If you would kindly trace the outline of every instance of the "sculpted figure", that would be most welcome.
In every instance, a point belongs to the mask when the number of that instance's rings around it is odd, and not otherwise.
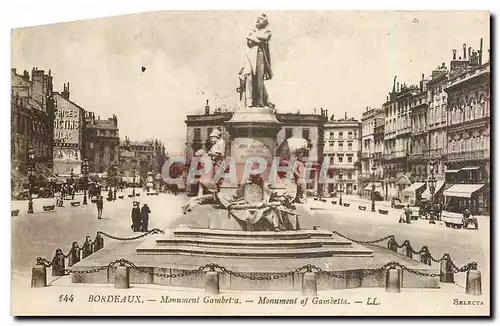
[[[257,19],[255,27],[246,38],[248,47],[243,66],[239,71],[240,87],[237,89],[240,94],[240,101],[242,106],[247,107],[251,106],[258,107],[272,106],[268,101],[268,94],[264,84],[264,80],[268,80],[272,78],[271,60],[269,46],[269,42],[271,38],[271,32],[268,28],[268,19],[266,15],[262,13]]]

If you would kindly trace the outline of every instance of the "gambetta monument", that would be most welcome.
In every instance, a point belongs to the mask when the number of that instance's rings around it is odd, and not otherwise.
[[[188,174],[199,175],[200,193],[187,201],[175,222],[163,235],[151,235],[145,240],[110,245],[72,267],[77,270],[85,270],[107,265],[119,256],[127,259],[141,268],[142,272],[132,270],[131,282],[203,288],[205,279],[204,271],[193,272],[197,267],[209,264],[218,264],[233,272],[220,274],[220,290],[300,290],[304,275],[302,267],[311,264],[327,272],[318,275],[318,290],[359,287],[384,287],[386,271],[379,267],[394,260],[414,269],[429,272],[433,268],[381,247],[363,246],[320,227],[304,227],[306,220],[312,218],[311,212],[305,209],[304,178],[304,164],[300,161],[309,148],[305,139],[291,138],[280,144],[276,144],[277,134],[281,128],[264,83],[273,77],[271,54],[271,33],[268,17],[263,14],[257,18],[255,26],[245,39],[247,50],[239,74],[239,106],[225,126],[231,138],[226,144],[217,130],[210,135],[211,149],[196,154],[203,168],[199,171],[200,164],[195,164]],[[403,271],[402,287],[439,287],[439,277],[417,276]],[[113,283],[110,269],[98,273],[73,275],[73,282]],[[157,275],[190,270],[187,277],[163,278]],[[164,214],[174,214],[167,210]]]

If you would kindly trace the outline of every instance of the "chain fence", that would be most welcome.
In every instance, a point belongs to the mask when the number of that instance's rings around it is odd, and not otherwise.
[[[129,241],[136,240],[142,238],[151,234],[164,234],[164,231],[161,230],[157,228],[153,229],[139,235],[131,237],[122,237],[111,235],[107,233],[102,231],[98,231],[97,233],[107,237],[114,240],[125,241]]]
[[[414,250],[409,240],[405,240],[403,243],[399,244],[396,239],[394,235],[389,235],[378,239],[372,240],[360,240],[351,238],[337,231],[333,230],[332,232],[353,242],[360,244],[367,244],[365,245],[377,244],[388,240],[387,245],[388,248],[394,251],[397,249],[406,248],[407,252],[407,256],[411,257],[412,254],[418,255],[422,255],[422,262],[427,262],[429,266],[431,261],[436,263],[440,263],[444,260],[452,260],[449,253],[444,253],[441,258],[435,258],[431,253],[428,247],[424,246],[418,251]],[[477,267],[477,263],[473,262],[461,267],[464,268],[471,264],[475,264]],[[459,268],[454,265],[456,268]]]
[[[413,274],[428,277],[438,277],[442,273],[430,273],[411,268],[405,265],[395,261],[391,261],[377,268],[367,269],[363,269],[358,271],[344,272],[339,272],[327,271],[321,268],[311,264],[304,265],[293,270],[264,276],[237,272],[221,265],[212,263],[206,264],[194,269],[181,271],[177,273],[165,273],[153,272],[152,274],[157,277],[168,278],[178,278],[206,271],[215,271],[239,278],[248,280],[269,281],[283,278],[304,272],[314,272],[336,278],[341,279],[364,278],[379,273],[387,269],[399,268]],[[110,269],[116,265],[128,267],[142,273],[146,273],[151,274],[152,268],[138,266],[126,259],[118,259],[103,266],[85,270],[75,270],[56,265],[44,258],[38,256],[37,261],[37,265],[42,265],[48,268],[51,267],[67,275],[72,274],[91,274]],[[462,267],[453,266],[453,273],[459,273],[477,269],[477,263],[470,263]]]

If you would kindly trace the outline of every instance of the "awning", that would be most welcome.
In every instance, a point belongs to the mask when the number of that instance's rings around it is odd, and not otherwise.
[[[461,170],[457,169],[448,169],[450,170],[446,170],[445,173],[456,173]]]
[[[437,181],[436,184],[435,190],[435,194],[436,194],[442,189],[445,183],[444,181]],[[422,198],[425,199],[430,199],[431,197],[430,191],[428,186],[427,188],[422,194]]]
[[[399,185],[411,185],[411,181],[409,179],[406,175],[402,175],[398,178],[397,183]]]
[[[467,198],[471,198],[472,194],[477,191],[481,189],[484,185],[485,184],[455,184],[450,188],[444,191],[444,195],[447,196],[454,197]]]
[[[469,170],[476,170],[480,168],[481,167],[465,167],[461,169],[460,170],[460,171]]]
[[[369,183],[364,189],[363,187],[363,190],[370,191],[372,190],[372,187],[373,183]],[[381,189],[383,188],[381,184],[379,184],[375,183],[375,191],[379,191],[376,189]]]
[[[424,185],[425,187],[425,183],[421,182],[416,182],[412,184],[407,188],[402,191],[402,193],[413,193],[417,191],[423,187]]]

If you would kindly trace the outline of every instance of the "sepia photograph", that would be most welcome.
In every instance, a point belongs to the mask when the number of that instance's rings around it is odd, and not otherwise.
[[[491,157],[490,153],[491,97],[490,11],[414,11],[254,10],[250,11],[174,10],[146,12],[11,28],[10,103],[11,315],[21,316],[491,316]]]

